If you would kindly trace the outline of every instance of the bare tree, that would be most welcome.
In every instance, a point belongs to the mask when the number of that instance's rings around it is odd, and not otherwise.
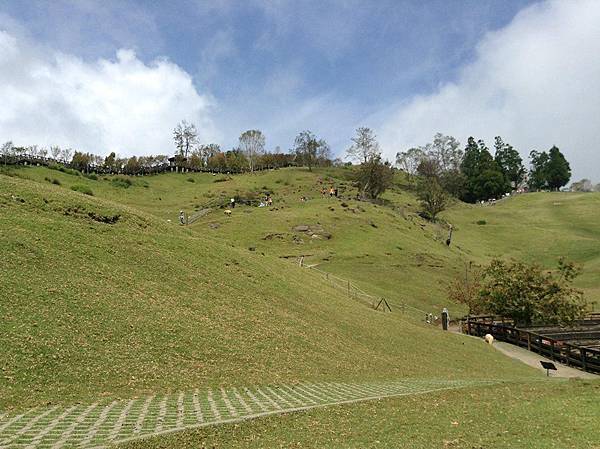
[[[404,152],[398,152],[396,155],[396,164],[399,166],[401,170],[405,171],[407,175],[409,183],[413,180],[412,179],[416,174],[419,167],[421,163],[425,157],[425,153],[421,147],[417,147],[415,148],[411,148]]]
[[[365,163],[374,157],[380,154],[378,141],[377,143],[375,133],[369,128],[365,127],[361,127],[356,130],[356,136],[351,139],[353,144],[347,151],[347,157],[358,161],[362,163]]]
[[[58,146],[51,146],[50,148],[50,152],[52,156],[53,159],[57,160],[59,157],[61,153],[61,148]]]
[[[198,136],[196,128],[194,124],[190,123],[183,119],[175,128],[173,134],[175,145],[178,150],[180,155],[187,158],[188,154],[190,150],[197,142]]]
[[[67,148],[63,150],[62,151],[62,156],[65,163],[70,163],[73,155],[73,151],[71,148]]]
[[[245,155],[249,161],[250,171],[253,172],[256,159],[264,152],[265,142],[265,138],[260,130],[247,130],[239,137],[239,148]]]

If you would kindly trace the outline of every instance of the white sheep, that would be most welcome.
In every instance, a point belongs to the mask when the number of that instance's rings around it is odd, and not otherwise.
[[[232,212],[231,210],[227,209],[224,211],[225,215],[230,216],[231,216]]]
[[[489,344],[489,345],[493,345],[494,339],[493,335],[490,334],[486,334],[484,338],[485,342]]]

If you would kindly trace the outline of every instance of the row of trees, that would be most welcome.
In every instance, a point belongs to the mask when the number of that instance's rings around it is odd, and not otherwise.
[[[409,184],[416,187],[425,209],[425,213],[432,219],[444,208],[449,195],[471,203],[500,198],[509,192],[522,189],[539,190],[557,190],[566,185],[571,175],[569,163],[557,147],[553,147],[547,152],[532,151],[530,155],[531,167],[528,175],[519,152],[499,136],[495,138],[493,155],[483,140],[468,139],[466,146],[462,150],[457,139],[437,133],[432,143],[397,153],[395,162],[407,175]]]

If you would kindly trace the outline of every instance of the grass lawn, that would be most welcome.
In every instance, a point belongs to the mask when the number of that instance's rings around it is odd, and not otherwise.
[[[64,405],[220,387],[327,381],[357,381],[434,378],[451,380],[488,379],[493,365],[495,379],[527,381],[541,378],[541,373],[503,356],[480,341],[443,332],[423,323],[423,311],[437,313],[446,306],[454,318],[465,312],[464,307],[447,302],[446,285],[468,259],[481,264],[496,256],[525,258],[552,267],[560,254],[585,264],[579,283],[591,300],[600,292],[600,227],[595,220],[600,194],[531,194],[505,200],[488,207],[455,204],[441,216],[455,226],[454,244],[446,247],[447,225],[429,223],[418,217],[415,197],[399,185],[386,193],[382,205],[357,201],[347,169],[286,169],[232,177],[203,174],[174,174],[129,178],[101,177],[94,179],[39,167],[1,169],[0,176],[0,321],[0,412],[14,413],[50,403]],[[316,442],[335,447],[331,429],[360,430],[350,447],[363,447],[389,434],[388,445],[400,436],[382,420],[368,433],[369,419],[376,407],[389,414],[412,416],[413,398],[404,398],[369,404],[333,408],[200,432],[221,448],[229,438],[241,446],[256,431],[243,429],[284,423],[279,434],[271,430],[253,444],[273,445],[301,430],[297,440],[306,446]],[[519,416],[518,399],[539,396],[551,410],[561,396],[556,391],[589,409],[584,391],[594,395],[598,389],[590,384],[545,383],[527,387],[509,386],[509,390],[477,389],[477,406],[464,404],[466,412],[484,416],[489,404],[499,404],[498,413],[514,401],[515,416]],[[191,212],[234,196],[245,198],[272,191],[274,208],[236,207],[228,217],[217,207],[189,227],[176,224],[180,209]],[[387,299],[393,313],[375,312],[368,302],[353,299],[314,270],[299,267],[296,258],[305,255],[305,263],[352,281],[369,294]],[[415,448],[437,435],[425,424],[415,427]],[[450,413],[453,393],[439,394],[439,413]],[[321,197],[322,185],[338,185],[343,198]],[[443,444],[442,434],[469,430],[460,426],[447,429],[430,425],[441,433],[435,444]],[[416,421],[420,404],[438,413],[428,398],[414,401]],[[185,446],[191,433],[172,440]],[[481,438],[485,421],[469,438]],[[466,444],[491,447],[464,436]],[[320,425],[301,424],[308,416]],[[309,227],[311,232],[294,229],[301,224]],[[539,444],[537,439],[526,437],[527,444]]]
[[[596,449],[600,447],[600,408],[596,402],[600,391],[600,383],[580,381],[544,381],[530,384],[505,384],[493,387],[478,387],[469,389],[431,393],[426,395],[394,398],[348,405],[335,406],[303,412],[258,419],[242,423],[211,427],[137,441],[119,446],[125,449],[150,448],[154,449],[175,447],[182,448],[339,448],[475,449]]]

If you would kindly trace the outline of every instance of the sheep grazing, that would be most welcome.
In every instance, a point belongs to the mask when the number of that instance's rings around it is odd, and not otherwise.
[[[228,209],[224,211],[225,215],[230,216],[232,213],[232,211]]]
[[[494,337],[490,334],[486,334],[484,338],[485,342],[489,344],[489,345],[493,345],[494,339]]]

